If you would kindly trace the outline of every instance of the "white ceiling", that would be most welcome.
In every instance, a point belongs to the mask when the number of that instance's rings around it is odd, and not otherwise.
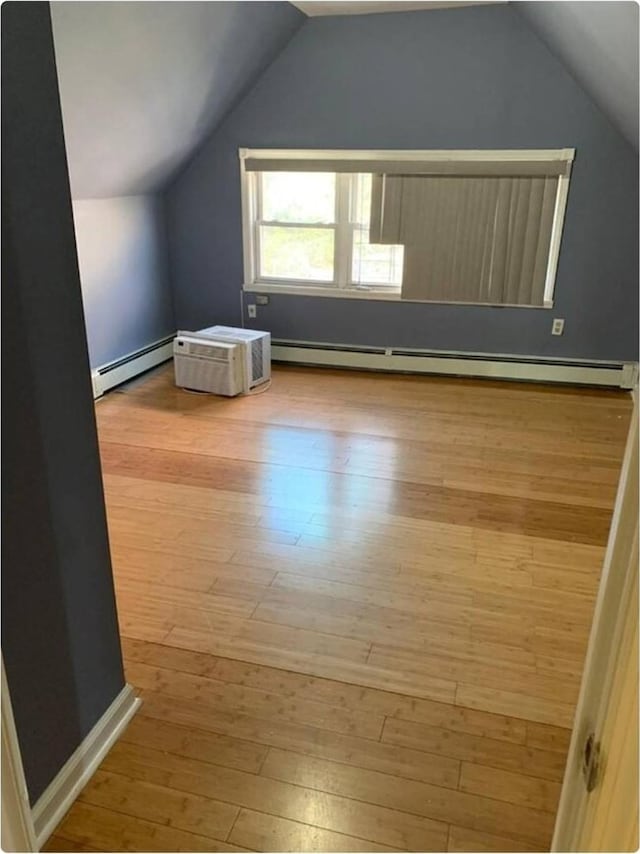
[[[448,8],[459,6],[483,5],[489,3],[507,2],[507,0],[447,0],[425,0],[421,2],[403,2],[403,0],[300,0],[296,2],[292,0],[294,6],[310,17],[319,16],[366,14],[412,11]]]

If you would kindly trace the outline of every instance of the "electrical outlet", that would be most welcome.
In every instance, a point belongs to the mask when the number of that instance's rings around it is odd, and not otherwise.
[[[257,308],[255,304],[248,304],[247,309],[248,317],[251,319],[255,319],[257,314]]]
[[[552,325],[552,331],[551,329],[552,335],[559,336],[563,334],[565,321],[561,318],[554,318]]]
[[[255,295],[255,300],[257,305],[265,306],[269,304],[269,296],[267,295],[263,295],[257,294],[259,295]]]

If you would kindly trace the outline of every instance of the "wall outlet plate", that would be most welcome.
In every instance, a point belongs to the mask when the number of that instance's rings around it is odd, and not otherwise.
[[[249,304],[247,307],[247,313],[249,318],[254,319],[256,318],[257,314],[257,308],[255,304]]]
[[[265,306],[269,304],[269,295],[264,294],[262,295],[255,295],[255,301],[257,305]]]
[[[563,318],[554,318],[553,320],[551,334],[558,336],[563,334],[564,328],[564,324],[565,322]]]

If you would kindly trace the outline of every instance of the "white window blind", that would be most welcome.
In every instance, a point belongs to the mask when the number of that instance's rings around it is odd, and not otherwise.
[[[373,180],[370,243],[404,244],[404,271],[401,293],[403,299],[537,306],[543,306],[558,188],[558,177],[433,176],[415,175],[410,176],[378,175]]]

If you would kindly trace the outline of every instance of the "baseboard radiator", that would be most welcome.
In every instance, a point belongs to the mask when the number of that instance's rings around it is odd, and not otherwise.
[[[119,359],[91,371],[94,399],[101,397],[105,392],[172,358],[173,352],[173,340],[176,334],[172,334],[145,347],[124,356]]]
[[[380,371],[485,378],[505,380],[586,385],[625,389],[633,389],[637,383],[639,365],[635,362],[605,362],[557,359],[510,355],[498,355],[358,347],[279,340],[272,343],[272,358],[274,362]]]

